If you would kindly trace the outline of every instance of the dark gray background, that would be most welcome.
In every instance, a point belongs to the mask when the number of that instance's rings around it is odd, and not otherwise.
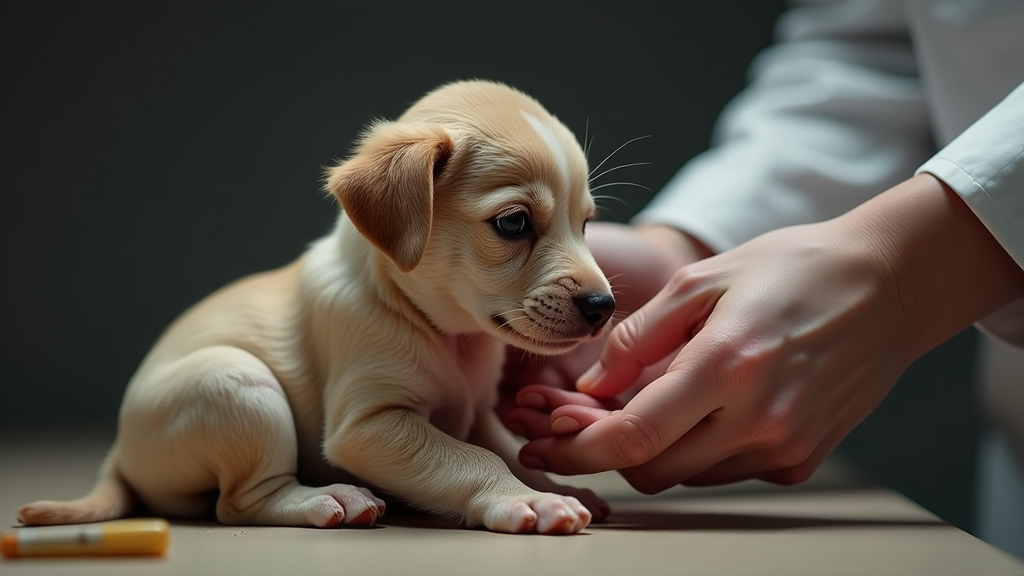
[[[779,1],[748,0],[728,2],[485,2],[163,3],[4,2],[0,8],[2,181],[0,212],[0,432],[15,439],[40,432],[112,434],[120,397],[132,371],[163,328],[183,309],[217,287],[244,274],[282,265],[331,227],[335,209],[318,189],[322,167],[345,155],[360,127],[373,117],[393,117],[430,88],[450,80],[474,77],[502,80],[534,95],[581,137],[587,122],[596,138],[591,158],[601,158],[631,137],[653,134],[616,157],[620,162],[649,161],[654,165],[633,170],[627,177],[656,191],[683,162],[706,147],[714,118],[728,98],[741,88],[749,59],[769,41]],[[884,404],[839,448],[878,481],[896,487],[958,526],[970,528],[974,447],[979,423],[970,386],[974,333],[966,333],[914,365]],[[607,216],[622,221],[650,198],[635,187],[611,190],[625,201]]]

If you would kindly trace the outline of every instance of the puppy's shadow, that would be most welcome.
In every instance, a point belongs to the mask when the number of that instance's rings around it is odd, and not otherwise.
[[[379,520],[378,525],[382,527],[391,526],[395,527],[448,530],[468,529],[457,521],[445,517],[429,514],[415,509],[400,502],[388,501],[388,507],[384,516]]]
[[[769,531],[812,528],[845,527],[943,527],[948,525],[938,520],[899,520],[807,517],[801,516],[782,516],[750,514],[712,513],[696,513],[673,511],[645,511],[615,512],[603,522],[595,522],[588,528],[594,530],[654,531]]]

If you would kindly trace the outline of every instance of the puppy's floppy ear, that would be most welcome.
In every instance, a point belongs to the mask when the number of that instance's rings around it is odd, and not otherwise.
[[[359,231],[403,272],[411,271],[420,261],[430,234],[433,211],[434,182],[454,150],[454,143],[450,135],[439,125],[420,123],[378,122],[368,128],[351,158],[328,171],[326,189],[339,200],[345,212]]]

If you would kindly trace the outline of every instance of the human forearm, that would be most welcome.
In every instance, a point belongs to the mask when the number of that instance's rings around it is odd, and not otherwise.
[[[958,195],[931,174],[921,174],[893,188],[836,220],[843,227],[852,242],[867,243],[869,259],[878,254],[879,273],[890,277],[902,303],[903,318],[894,320],[904,332],[909,352],[913,358],[921,355],[988,314],[1024,295],[1024,271],[1012,260]]]

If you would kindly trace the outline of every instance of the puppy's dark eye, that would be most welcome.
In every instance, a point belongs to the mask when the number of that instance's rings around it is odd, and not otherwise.
[[[524,211],[517,211],[511,213],[498,216],[491,221],[493,226],[498,233],[509,238],[518,238],[532,231],[532,226],[528,214]]]

